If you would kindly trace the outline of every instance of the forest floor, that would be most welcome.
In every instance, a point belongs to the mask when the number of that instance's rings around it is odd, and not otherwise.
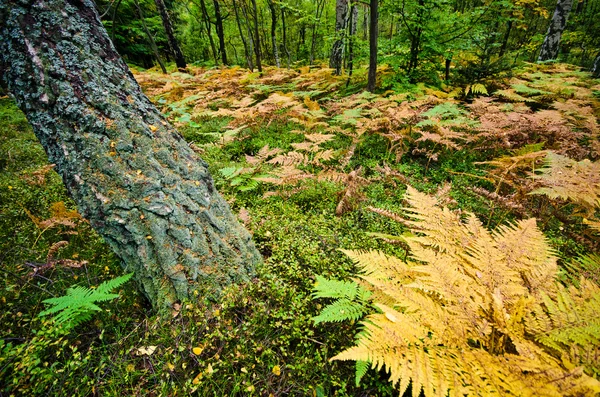
[[[372,94],[325,69],[267,69],[261,74],[238,68],[206,69],[190,67],[187,73],[160,74],[152,71],[133,71],[146,93],[210,167],[217,186],[254,239],[265,260],[252,284],[231,287],[219,304],[201,301],[185,303],[171,318],[156,317],[131,281],[120,288],[121,298],[104,304],[103,311],[68,333],[61,332],[46,318],[39,318],[46,298],[63,295],[73,285],[93,287],[122,273],[119,262],[85,220],[80,217],[21,112],[9,98],[0,98],[0,393],[15,395],[174,395],[226,396],[239,395],[379,396],[395,395],[384,371],[370,370],[357,387],[354,382],[354,363],[328,360],[353,342],[357,324],[316,324],[311,320],[326,303],[310,297],[316,275],[347,280],[359,270],[339,249],[378,249],[390,255],[406,257],[404,246],[389,244],[390,236],[405,233],[405,226],[382,215],[375,208],[402,214],[406,185],[434,195],[452,209],[474,213],[488,229],[533,216],[559,258],[564,283],[583,274],[600,283],[600,269],[567,266],[574,257],[598,252],[598,226],[600,134],[600,81],[568,64],[528,64],[504,78],[464,87],[414,85]],[[382,70],[382,84],[394,77]]]

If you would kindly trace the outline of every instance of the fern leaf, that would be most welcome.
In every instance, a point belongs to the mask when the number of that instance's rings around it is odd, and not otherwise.
[[[345,298],[341,298],[330,304],[325,307],[318,316],[313,317],[312,319],[316,324],[324,322],[340,322],[348,320],[356,321],[364,316],[368,310],[368,309],[364,302],[356,302]]]
[[[355,282],[327,279],[317,274],[312,294],[313,299],[320,298],[332,298],[339,299],[343,298],[351,300],[355,299],[358,293],[359,287]]]

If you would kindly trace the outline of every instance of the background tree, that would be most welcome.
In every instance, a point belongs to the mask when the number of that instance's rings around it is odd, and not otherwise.
[[[568,17],[572,7],[573,0],[558,0],[555,10],[543,43],[540,52],[538,59],[538,61],[544,61],[556,59],[558,55],[561,36],[566,26]]]
[[[379,20],[378,7],[378,0],[370,0],[370,13],[369,36],[369,62],[368,77],[367,90],[371,92],[375,91],[376,84],[377,62],[378,40],[378,24]]]
[[[154,0],[158,11],[160,15],[168,40],[170,48],[173,54],[176,64],[178,68],[185,69],[187,65],[185,59],[177,41],[175,36],[170,18],[163,0]]]
[[[342,65],[346,31],[348,19],[348,0],[336,0],[336,6],[335,13],[336,17],[335,22],[335,40],[332,47],[329,65],[330,68],[334,69],[334,74],[339,75],[341,74]]]
[[[248,232],[237,222],[228,205],[215,189],[205,162],[198,157],[146,97],[111,43],[91,1],[71,2],[60,0],[36,1],[36,7],[31,6],[32,1],[11,0],[0,3],[0,45],[3,76],[18,104],[25,114],[81,213],[102,236],[122,260],[125,270],[134,272],[142,290],[156,308],[165,308],[196,293],[218,295],[224,285],[248,280],[260,258]]]

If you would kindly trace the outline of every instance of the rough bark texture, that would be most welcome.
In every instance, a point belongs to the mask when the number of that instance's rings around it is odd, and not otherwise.
[[[236,19],[236,22],[241,39],[244,47],[244,51],[248,67],[252,72],[254,68],[252,57],[252,50],[249,51],[248,44],[246,40],[241,26],[240,19],[238,11],[238,7],[235,2],[235,0],[232,0],[233,7]]]
[[[126,271],[134,271],[142,289],[156,308],[165,308],[177,301],[192,296],[193,291],[216,297],[226,284],[247,281],[260,257],[248,232],[239,225],[226,202],[216,191],[206,163],[193,152],[173,127],[169,125],[143,93],[110,41],[90,0],[3,0],[0,4],[0,64],[5,70],[4,77],[19,106],[24,112],[81,213],[104,238],[122,260]]]
[[[595,59],[591,70],[592,76],[595,78],[600,78],[600,53]]]
[[[544,61],[556,59],[559,52],[559,46],[562,33],[565,29],[568,17],[574,0],[558,0],[555,10],[541,49],[538,61]]]
[[[376,83],[377,59],[378,29],[378,0],[370,0],[370,14],[369,35],[370,33],[369,42],[370,53],[369,60],[369,64],[368,77],[367,90],[371,92],[375,91]]]
[[[165,5],[163,0],[155,0],[156,7],[161,17],[162,22],[168,39],[169,45],[174,56],[177,67],[182,69],[186,69],[186,62],[182,52],[175,37],[171,22]]]
[[[329,65],[334,70],[334,74],[339,75],[341,74],[343,57],[344,42],[345,34],[348,18],[348,0],[336,0],[336,22],[335,26],[336,32],[336,40],[332,47]]]

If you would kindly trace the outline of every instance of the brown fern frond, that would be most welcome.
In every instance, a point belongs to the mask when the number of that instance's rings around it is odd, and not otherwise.
[[[365,200],[366,198],[362,192],[362,188],[369,184],[368,180],[360,176],[361,168],[360,168],[347,174],[344,181],[345,189],[338,194],[340,198],[336,210],[336,215],[340,216],[347,212],[354,210],[360,202]]]

